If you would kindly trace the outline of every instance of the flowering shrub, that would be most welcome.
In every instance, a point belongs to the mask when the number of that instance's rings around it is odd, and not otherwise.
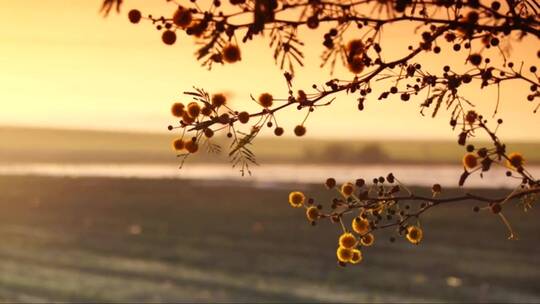
[[[200,88],[185,93],[187,102],[172,104],[171,112],[177,121],[168,130],[180,130],[182,135],[172,143],[183,162],[192,154],[200,153],[202,144],[211,152],[219,152],[222,148],[211,141],[216,132],[224,132],[231,141],[229,155],[233,167],[239,166],[242,174],[250,173],[250,165],[256,164],[256,157],[248,147],[265,128],[270,128],[277,137],[286,131],[278,123],[278,111],[293,107],[304,113],[293,131],[297,137],[309,134],[307,126],[309,115],[315,110],[332,105],[336,95],[343,93],[353,96],[359,111],[363,111],[366,103],[396,95],[404,102],[420,98],[421,114],[436,117],[441,110],[449,111],[449,127],[458,131],[457,143],[465,148],[462,164],[464,170],[457,182],[462,187],[470,175],[488,171],[494,166],[505,166],[507,177],[521,179],[520,186],[504,197],[492,198],[470,194],[454,197],[445,196],[440,184],[433,184],[431,197],[415,195],[392,174],[375,178],[369,184],[362,178],[339,185],[331,177],[325,183],[327,188],[339,192],[328,211],[299,191],[290,192],[289,203],[293,208],[304,208],[307,219],[311,224],[326,218],[341,225],[343,233],[338,240],[337,259],[341,265],[359,263],[363,258],[361,249],[376,244],[376,230],[395,227],[398,234],[413,244],[420,244],[424,235],[420,219],[422,214],[435,206],[463,200],[473,200],[481,204],[473,211],[487,211],[497,215],[508,228],[511,240],[517,237],[502,212],[507,202],[519,198],[525,211],[531,207],[540,192],[540,182],[525,168],[526,160],[519,152],[509,153],[496,132],[504,121],[496,119],[500,99],[495,100],[492,120],[476,111],[473,103],[463,93],[463,88],[476,86],[481,90],[510,81],[526,82],[530,91],[515,94],[532,104],[535,113],[540,106],[540,84],[536,66],[528,62],[514,63],[508,59],[508,45],[522,43],[524,39],[540,39],[540,7],[537,2],[528,0],[499,1],[479,0],[366,0],[350,1],[328,0],[230,0],[225,5],[221,0],[205,1],[190,0],[172,4],[169,16],[154,16],[135,9],[128,12],[128,18],[131,23],[150,22],[160,33],[164,44],[175,45],[179,31],[191,36],[201,45],[195,55],[204,67],[211,69],[218,64],[239,64],[242,59],[242,48],[248,48],[247,42],[258,36],[267,38],[277,64],[283,71],[288,92],[279,98],[267,92],[251,98],[261,109],[253,113],[229,107],[226,96],[219,93],[212,95]],[[332,78],[322,84],[314,84],[310,89],[294,87],[295,68],[303,66],[303,42],[298,33],[299,27],[321,32],[323,49],[321,68],[328,65],[331,73],[340,62],[350,73],[350,80]],[[417,41],[409,45],[407,54],[399,58],[386,58],[383,52],[384,28],[415,22]],[[431,71],[415,60],[423,53],[442,54],[445,43],[452,46],[448,52],[467,53],[466,60],[462,67],[443,66],[442,71]],[[483,135],[490,139],[490,145],[477,147],[470,143],[471,137]],[[114,7],[120,8],[121,0],[104,0],[103,9],[106,14]],[[375,88],[374,83],[383,79],[389,87]],[[530,61],[540,58],[540,49],[530,56]],[[321,23],[329,27],[327,31],[320,30]],[[240,131],[241,125],[248,125],[247,131]],[[345,38],[353,33],[354,39]]]

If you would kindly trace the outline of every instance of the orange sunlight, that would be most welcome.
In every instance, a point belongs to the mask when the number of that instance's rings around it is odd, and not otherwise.
[[[50,0],[10,1],[2,0],[0,4],[0,20],[4,23],[0,28],[0,64],[2,68],[0,98],[4,107],[0,113],[0,124],[86,129],[131,130],[150,132],[166,132],[166,126],[174,121],[169,112],[171,102],[184,100],[181,93],[195,86],[204,88],[212,92],[226,92],[236,107],[249,110],[257,107],[249,98],[250,93],[256,96],[266,91],[278,97],[287,95],[287,88],[281,72],[272,59],[272,51],[267,47],[268,41],[257,39],[249,49],[242,53],[242,62],[233,65],[217,66],[210,72],[201,67],[193,55],[196,48],[191,38],[182,33],[174,47],[162,44],[159,34],[148,21],[135,25],[129,23],[126,16],[129,9],[137,8],[146,13],[171,15],[175,5],[164,1],[127,0],[120,15],[113,13],[106,19],[99,15],[99,1],[70,1]],[[448,126],[448,112],[434,119],[428,117],[419,119],[419,107],[422,97],[418,96],[407,103],[401,102],[398,98],[381,101],[368,99],[365,112],[357,112],[355,96],[338,95],[334,106],[314,112],[307,124],[309,137],[368,138],[398,139],[407,138],[432,139],[454,139],[456,135]],[[534,105],[525,99],[527,87],[517,86],[510,82],[502,85],[500,113],[505,122],[500,134],[506,140],[540,141],[540,114],[533,114]],[[305,40],[321,47],[305,49],[307,67],[297,72],[297,88],[309,89],[313,83],[323,84],[330,77],[328,68],[319,68],[323,30],[306,32]],[[385,33],[389,39],[382,49],[389,54],[404,52],[416,37],[401,35],[403,28],[395,28]],[[497,92],[495,87],[481,91],[471,87],[469,97],[478,101],[479,111],[491,114],[494,109]],[[465,57],[429,54],[423,57],[435,67],[450,63],[462,68]],[[303,115],[292,109],[277,116],[289,136],[293,127],[303,119]],[[538,45],[532,40],[512,52],[514,58],[535,58]],[[352,78],[343,68],[333,77]],[[443,44],[443,53],[453,55],[449,44]]]

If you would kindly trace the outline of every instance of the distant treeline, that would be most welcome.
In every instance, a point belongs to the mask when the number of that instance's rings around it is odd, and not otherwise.
[[[308,149],[304,150],[306,160],[317,163],[356,163],[360,164],[373,163],[386,163],[392,161],[391,157],[386,153],[380,145],[376,144],[368,144],[362,147],[357,147],[348,145],[345,143],[335,144],[327,145],[319,151]]]
[[[0,162],[6,163],[167,163],[175,166],[179,161],[171,144],[178,134],[161,134],[52,129],[0,127]],[[259,163],[288,163],[307,164],[311,163],[328,164],[370,164],[393,163],[437,164],[445,163],[460,164],[465,148],[451,141],[399,140],[363,141],[357,140],[343,141],[308,138],[291,138],[259,137],[250,148],[255,154]],[[208,148],[205,144],[201,145],[199,153],[190,157],[188,162],[208,162],[227,163],[230,142],[225,138],[212,138],[213,143],[222,145],[223,150],[219,155],[206,153]],[[508,151],[521,151],[529,164],[540,164],[540,143],[508,143]]]

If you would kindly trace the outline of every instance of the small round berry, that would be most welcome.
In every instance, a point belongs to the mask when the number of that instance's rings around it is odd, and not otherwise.
[[[307,22],[307,24],[308,28],[312,29],[316,29],[319,25],[319,21],[317,16],[311,16],[306,20]]]
[[[228,45],[224,47],[222,51],[223,59],[228,63],[234,63],[240,60],[241,60],[241,55],[240,50],[237,45],[229,44]]]
[[[240,112],[238,115],[238,121],[242,123],[242,124],[246,124],[249,121],[250,117],[249,113],[244,111],[245,112]]]
[[[355,183],[357,187],[363,187],[365,184],[365,180],[362,178],[360,178],[356,180]]]
[[[133,9],[134,10],[130,10],[128,14],[128,17],[131,23],[135,24],[139,23],[142,17],[141,13],[139,10]]]
[[[468,58],[468,59],[470,63],[476,66],[480,65],[482,62],[482,56],[479,54],[471,54]]]
[[[212,129],[208,128],[207,128],[205,129],[204,130],[204,135],[208,138],[210,138],[214,136],[214,131]]]
[[[294,131],[295,135],[300,137],[306,134],[306,128],[302,125],[297,125],[294,129]]]
[[[402,93],[400,97],[402,101],[408,101],[410,98],[410,94],[406,93]]]
[[[176,33],[170,30],[167,30],[163,32],[162,36],[162,40],[165,44],[169,45],[173,45],[176,41],[177,37],[176,38]]]
[[[274,134],[277,136],[282,136],[284,132],[284,129],[281,127],[276,127],[274,130]]]
[[[343,195],[343,196],[347,197],[351,196],[354,191],[355,187],[352,183],[349,182],[344,184],[341,187],[341,192]]]
[[[336,185],[336,180],[333,178],[328,178],[325,183],[325,186],[329,189],[333,189]]]

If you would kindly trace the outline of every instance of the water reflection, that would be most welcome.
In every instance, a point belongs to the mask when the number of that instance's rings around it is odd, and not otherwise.
[[[6,164],[0,165],[0,175],[29,175],[52,176],[87,177],[145,178],[157,179],[162,178],[215,180],[230,181],[248,181],[267,186],[282,183],[320,183],[330,176],[335,177],[338,181],[353,180],[359,177],[369,179],[380,176],[386,176],[390,171],[401,181],[407,185],[430,186],[435,182],[447,187],[456,187],[462,170],[458,166],[446,165],[428,166],[416,165],[362,165],[354,166],[269,164],[254,167],[252,176],[242,177],[238,171],[225,164],[189,164],[182,169],[166,164],[53,164],[37,163],[33,164]],[[467,183],[468,187],[494,188],[511,188],[519,185],[519,179],[505,177],[506,168],[497,167],[485,174],[483,179],[477,173],[468,179]],[[540,172],[540,166],[533,166],[528,169],[537,177]]]

